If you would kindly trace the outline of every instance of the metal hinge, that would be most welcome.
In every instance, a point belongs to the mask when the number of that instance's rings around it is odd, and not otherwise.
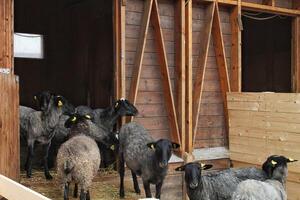
[[[8,68],[0,68],[0,73],[6,74],[10,74],[10,69]]]

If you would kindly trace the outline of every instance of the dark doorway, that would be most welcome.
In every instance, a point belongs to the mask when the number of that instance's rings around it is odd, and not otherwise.
[[[276,92],[291,92],[292,87],[291,80],[291,23],[291,18],[289,17],[275,16],[270,14],[258,13],[247,13],[243,13],[242,22],[243,20],[242,43],[242,91],[247,92],[263,92],[267,91]]]

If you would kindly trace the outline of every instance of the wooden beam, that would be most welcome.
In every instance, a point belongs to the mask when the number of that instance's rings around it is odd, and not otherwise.
[[[50,200],[50,199],[28,188],[6,177],[2,175],[0,175],[0,186],[1,184],[0,191],[0,195],[10,200],[22,199],[39,200]]]
[[[176,84],[178,93],[177,102],[178,106],[177,108],[178,124],[179,130],[181,137],[181,142],[183,153],[185,150],[185,120],[186,110],[185,105],[186,93],[185,88],[186,90],[185,83],[186,85],[185,70],[185,0],[177,0],[175,8],[175,57],[176,73],[177,77]]]
[[[179,130],[177,120],[177,115],[175,110],[175,106],[173,97],[169,72],[165,47],[163,36],[163,32],[162,32],[158,8],[158,5],[157,0],[154,0],[153,4],[153,8],[151,16],[151,21],[153,25],[156,41],[156,46],[159,58],[159,62],[160,66],[162,79],[163,83],[163,87],[166,103],[166,107],[168,115],[169,124],[170,124],[171,137],[173,141],[178,143],[181,144],[180,139]]]
[[[132,74],[132,78],[131,83],[129,95],[129,101],[135,105],[136,103],[137,96],[139,83],[141,71],[142,69],[142,65],[146,43],[148,30],[149,26],[150,18],[152,7],[153,0],[146,0],[144,4],[144,11],[142,23],[141,27],[141,31],[139,36],[139,40],[137,45],[137,49],[135,63]],[[128,117],[128,122],[132,121],[133,117]]]
[[[262,2],[264,5],[275,6],[275,0],[263,0],[263,2]]]
[[[119,75],[118,74],[119,80],[119,84],[120,82],[119,89],[119,96],[123,98],[127,97],[126,96],[126,74],[125,67],[126,61],[125,57],[126,49],[125,51],[126,46],[125,39],[125,33],[126,15],[125,17],[126,11],[126,5],[122,4],[121,6],[120,4],[120,50],[121,48],[120,53],[121,53]],[[121,120],[121,124],[124,124],[126,120],[126,119],[124,116]]]
[[[210,4],[209,4],[206,9],[205,20],[205,25],[204,32],[200,41],[203,44],[200,48],[198,62],[198,69],[196,73],[196,77],[193,90],[193,143],[194,145],[195,141],[197,130],[198,125],[200,108],[201,102],[201,98],[203,90],[204,81],[206,65],[207,61],[209,46],[211,37],[211,33],[213,21],[214,12],[215,8],[215,4],[214,2]]]
[[[291,9],[279,7],[272,6],[259,4],[255,3],[246,2],[242,2],[241,5],[243,10],[250,10],[254,11],[271,13],[280,14],[290,16],[295,16],[300,15],[300,11],[295,9]],[[235,6],[239,3],[237,1],[233,0],[194,0],[194,1],[207,3],[208,2],[212,2],[219,1],[217,2],[221,5],[230,6]]]
[[[186,58],[186,103],[185,101],[186,107],[186,152],[191,153],[193,152],[193,103],[191,100],[193,97],[193,82],[192,55],[192,0],[190,0],[186,6],[185,9],[185,21],[186,19],[185,27],[186,25],[185,31],[186,51],[185,50]]]
[[[115,86],[114,84],[115,92],[115,98],[118,99],[120,98],[120,93],[119,89],[120,85],[119,77],[120,62],[121,64],[120,57],[121,59],[120,46],[120,7],[119,0],[114,0],[114,11],[113,9],[114,15],[114,27],[113,25],[114,31],[114,70],[115,68],[114,75],[114,79]]]
[[[0,44],[0,68],[9,68],[13,74],[14,71],[13,60],[13,31],[14,33],[13,24],[13,0],[7,0],[5,1],[0,1],[0,39],[1,37]]]
[[[217,2],[216,4],[216,8],[214,14],[212,29],[212,35],[213,37],[215,54],[217,62],[219,74],[221,89],[223,99],[224,111],[225,119],[225,123],[227,134],[228,132],[228,113],[227,104],[226,93],[231,91],[230,88],[229,80],[228,75],[226,57],[225,53],[224,42],[221,27],[220,15],[219,10],[219,6]]]
[[[235,92],[241,92],[241,64],[242,57],[241,38],[241,32],[239,24],[239,18],[241,18],[241,1],[239,0],[240,3],[236,6],[233,7],[231,13],[230,13],[231,33],[232,33],[231,38],[232,43],[231,50],[231,77],[230,81],[231,85],[231,90]]]
[[[292,83],[293,89],[292,87],[293,92],[298,93],[300,92],[300,57],[299,59],[300,53],[300,17],[297,17],[293,19],[292,24]]]

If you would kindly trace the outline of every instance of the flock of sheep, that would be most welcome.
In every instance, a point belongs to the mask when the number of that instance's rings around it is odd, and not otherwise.
[[[44,91],[34,96],[38,110],[26,107],[20,105],[20,125],[21,137],[26,138],[28,150],[25,169],[28,178],[32,176],[32,162],[35,144],[42,145],[44,150],[43,164],[46,179],[52,179],[48,166],[48,154],[53,138],[58,138],[61,142],[57,155],[56,163],[58,176],[62,185],[64,199],[69,199],[69,187],[70,183],[75,183],[73,194],[74,198],[78,196],[78,191],[80,187],[80,199],[90,199],[89,187],[98,172],[101,160],[101,155],[96,141],[118,153],[120,181],[120,189],[119,194],[122,199],[125,195],[124,182],[125,164],[131,170],[135,193],[141,194],[136,175],[141,176],[147,198],[151,198],[150,184],[156,184],[156,192],[155,197],[159,199],[161,195],[161,189],[168,170],[168,162],[174,150],[180,148],[179,144],[172,142],[167,139],[154,140],[143,126],[134,122],[127,123],[121,127],[119,133],[114,132],[114,128],[119,118],[123,116],[135,116],[139,111],[127,100],[122,98],[118,100],[111,106],[105,109],[92,109],[87,106],[79,106],[75,108],[65,97]],[[184,172],[188,196],[192,200],[283,200],[287,199],[286,191],[287,163],[298,161],[283,156],[271,155],[264,163],[261,169],[254,168],[230,169],[217,172],[208,172],[202,175],[202,170],[210,169],[212,165],[195,162],[188,163],[177,168],[175,170]]]

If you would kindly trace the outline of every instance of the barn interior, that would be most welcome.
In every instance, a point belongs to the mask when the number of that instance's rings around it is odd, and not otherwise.
[[[185,199],[184,179],[181,173],[173,170],[182,163],[197,160],[214,165],[213,169],[217,171],[231,167],[259,167],[268,155],[277,154],[290,156],[299,160],[299,130],[300,111],[299,107],[300,77],[300,4],[298,0],[185,0],[180,1],[166,0],[111,0],[107,1],[91,0],[57,0],[49,1],[27,0],[14,0],[14,32],[20,37],[37,37],[28,33],[42,35],[43,54],[42,58],[13,57],[12,71],[19,76],[19,102],[15,103],[35,108],[33,97],[36,92],[47,90],[63,95],[74,105],[87,105],[93,108],[103,108],[109,106],[116,99],[124,96],[130,98],[136,94],[134,102],[140,113],[133,120],[141,123],[155,139],[166,138],[181,142],[182,149],[171,159],[169,173],[163,187],[162,199]],[[33,178],[27,180],[24,170],[19,175],[19,168],[14,168],[9,175],[22,184],[52,199],[62,199],[59,183],[45,179],[42,170],[42,153],[37,144],[36,149]],[[97,199],[119,199],[118,192],[119,183],[117,171],[101,169],[92,186],[92,198]],[[300,164],[295,162],[289,169],[287,188],[289,200],[297,200],[299,196]],[[126,170],[125,187],[130,200],[141,198],[145,194],[137,195],[133,192],[130,173]],[[0,135],[0,153],[20,157],[16,150],[5,151],[11,144]],[[21,170],[23,170],[27,152],[25,140],[21,140]],[[10,164],[5,161],[0,164],[0,170]],[[147,7],[149,2],[157,2],[156,11],[155,6]],[[0,105],[0,112],[11,111]],[[157,14],[161,22],[153,22]],[[10,121],[13,115],[9,116],[3,120]],[[56,180],[55,168],[51,172]],[[8,139],[13,142],[16,134]],[[140,179],[140,188],[144,187]],[[143,35],[144,28],[147,35]]]
[[[68,99],[74,106],[83,105],[87,105],[93,108],[104,108],[110,105],[114,98],[113,35],[113,13],[112,1],[103,2],[95,0],[81,1],[76,0],[50,1],[46,2],[34,0],[25,1],[19,0],[14,1],[14,11],[15,15],[14,28],[15,32],[21,37],[37,37],[23,34],[37,34],[42,36],[43,57],[39,58],[14,57],[15,73],[19,76],[20,84],[20,105],[35,108],[35,103],[33,97],[37,92],[48,90],[54,93],[62,95]],[[23,169],[26,158],[27,149],[25,140],[21,140],[21,167]],[[42,155],[39,149],[40,145],[36,145],[37,150],[35,166],[40,167]],[[53,141],[50,151],[50,158],[56,152],[58,144]],[[50,166],[53,166],[53,159],[50,159]]]

